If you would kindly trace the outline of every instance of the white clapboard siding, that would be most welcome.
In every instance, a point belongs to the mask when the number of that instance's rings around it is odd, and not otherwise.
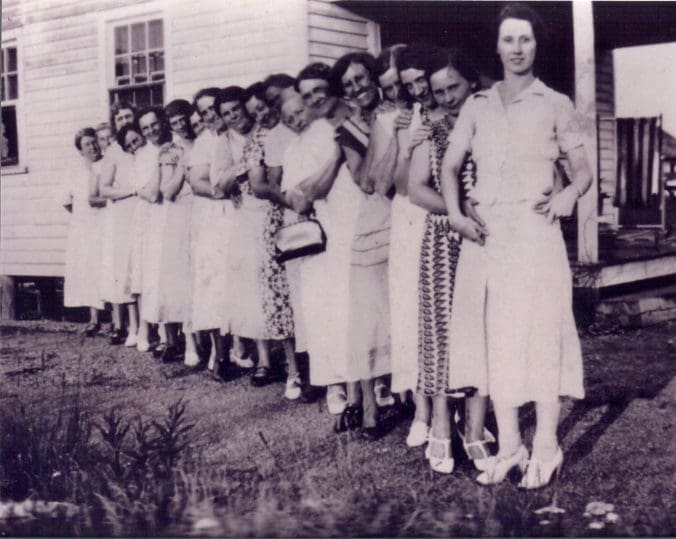
[[[191,98],[201,88],[208,86],[248,85],[272,73],[284,72],[294,75],[311,60],[321,59],[330,63],[344,53],[356,50],[378,52],[379,40],[377,25],[337,5],[317,0],[96,0],[3,0],[2,31],[20,27],[19,57],[22,66],[21,103],[23,109],[21,163],[28,173],[3,176],[0,185],[0,274],[34,276],[62,276],[68,214],[61,208],[60,187],[74,161],[79,158],[73,146],[73,135],[82,127],[95,125],[107,119],[107,88],[105,78],[110,66],[102,63],[109,51],[100,50],[107,42],[105,35],[112,21],[160,13],[165,25],[166,99]]]
[[[40,276],[62,276],[68,215],[61,205],[60,187],[75,159],[80,159],[72,143],[77,129],[104,121],[107,113],[102,108],[99,92],[98,31],[98,17],[101,10],[139,3],[135,0],[15,0],[8,3],[3,0],[3,30],[7,29],[6,8],[12,8],[20,20],[18,50],[21,69],[20,97],[24,113],[21,125],[24,145],[20,148],[21,165],[28,168],[28,174],[2,175],[0,185],[0,273],[7,275]]]
[[[310,61],[319,61],[332,64],[341,56],[350,52],[367,51],[377,55],[380,50],[379,28],[377,24],[346,9],[324,0],[308,0],[308,25],[309,55]]]

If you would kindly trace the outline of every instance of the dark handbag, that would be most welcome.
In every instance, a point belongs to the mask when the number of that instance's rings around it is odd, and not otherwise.
[[[279,264],[283,263],[287,261],[311,255],[318,254],[326,250],[326,244],[327,240],[326,235],[319,221],[311,218],[306,220],[282,227],[275,234],[276,259]]]

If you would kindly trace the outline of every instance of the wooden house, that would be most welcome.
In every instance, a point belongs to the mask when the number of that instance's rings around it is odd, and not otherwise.
[[[498,2],[354,1],[298,0],[2,0],[2,105],[3,147],[0,189],[0,272],[3,282],[3,315],[12,316],[13,287],[18,279],[50,279],[63,277],[67,216],[54,192],[76,156],[72,136],[81,127],[106,121],[110,102],[121,97],[142,104],[160,104],[174,98],[189,98],[204,86],[247,85],[273,72],[296,73],[311,60],[331,62],[346,52],[364,49],[377,54],[381,47],[400,42],[427,41],[446,46],[460,46],[472,54],[487,74],[497,76],[491,24],[502,4]],[[547,61],[541,68],[541,77],[551,86],[571,96],[584,117],[590,161],[599,165],[594,187],[581,201],[571,235],[571,260],[577,269],[577,285],[592,290],[633,281],[676,274],[676,248],[668,242],[622,258],[599,251],[599,227],[610,229],[617,239],[617,212],[612,205],[614,155],[611,147],[614,134],[605,127],[597,129],[597,113],[613,115],[612,49],[620,46],[676,41],[673,3],[627,3],[624,8],[581,0],[573,2],[550,2],[537,5],[551,32]]]

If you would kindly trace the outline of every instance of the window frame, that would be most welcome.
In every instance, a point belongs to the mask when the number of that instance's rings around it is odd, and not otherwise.
[[[25,91],[23,61],[23,53],[21,45],[21,28],[16,28],[2,33],[1,48],[15,48],[17,53],[17,79],[18,97],[12,100],[8,99],[2,101],[2,107],[14,107],[16,121],[18,157],[15,164],[0,166],[2,175],[24,174],[28,172],[27,161],[27,149],[25,135],[24,110]]]
[[[130,25],[141,22],[147,23],[152,20],[162,19],[162,28],[164,63],[163,98],[166,103],[172,84],[172,72],[171,49],[169,39],[169,31],[170,19],[168,15],[166,2],[156,0],[147,3],[110,10],[99,13],[98,24],[99,48],[99,88],[100,104],[103,118],[108,118],[111,102],[110,98],[112,93],[118,90],[132,89],[157,84],[156,82],[133,84],[125,86],[117,86],[115,74],[115,63],[114,32],[115,26]]]

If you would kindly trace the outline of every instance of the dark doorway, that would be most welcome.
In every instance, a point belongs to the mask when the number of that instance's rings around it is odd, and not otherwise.
[[[496,36],[495,21],[505,2],[463,2],[358,0],[337,2],[343,7],[380,24],[382,48],[397,43],[427,42],[446,47],[460,47],[473,58],[482,74],[494,80],[501,79],[501,71],[496,52]],[[547,31],[547,43],[539,47],[537,68],[539,77],[549,86],[572,97],[574,93],[574,56],[571,2],[529,2],[541,16]]]

